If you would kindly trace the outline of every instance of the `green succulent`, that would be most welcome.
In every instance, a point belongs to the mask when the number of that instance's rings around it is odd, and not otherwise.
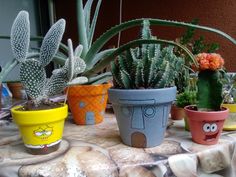
[[[176,104],[177,107],[184,108],[185,106],[192,105],[196,104],[197,102],[196,97],[197,99],[197,91],[187,91],[183,92],[177,95],[175,104]]]
[[[161,48],[160,44],[142,44],[140,47],[132,48],[125,52],[125,54],[119,55],[117,61],[111,63],[111,71],[113,75],[115,85],[114,86],[118,88],[132,89],[147,88],[162,88],[172,86],[174,85],[174,80],[178,75],[179,72],[183,69],[184,65],[184,60],[174,54],[174,46],[169,46]],[[142,33],[142,38],[147,40],[156,38],[151,34],[150,25],[146,19],[143,24]]]

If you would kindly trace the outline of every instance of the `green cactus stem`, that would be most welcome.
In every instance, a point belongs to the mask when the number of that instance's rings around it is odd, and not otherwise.
[[[197,88],[198,86],[197,98],[198,102],[197,104],[198,110],[206,111],[213,110],[211,111],[216,111],[220,110],[220,106],[223,100],[222,93],[222,84],[219,78],[221,74],[219,71],[205,70],[204,71],[200,71],[198,75]]]

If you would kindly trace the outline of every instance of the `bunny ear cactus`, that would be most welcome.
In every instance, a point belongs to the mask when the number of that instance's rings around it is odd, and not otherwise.
[[[28,53],[30,30],[29,24],[28,13],[22,10],[18,15],[13,25],[11,35],[11,44],[13,53],[15,57],[20,63],[20,77],[28,95],[32,100],[36,107],[43,103],[47,103],[49,100],[49,96],[51,96],[60,93],[66,86],[70,78],[68,78],[69,67],[65,66],[59,69],[55,70],[50,78],[46,78],[46,73],[45,66],[51,62],[57,51],[59,47],[65,28],[65,20],[61,19],[54,24],[47,33],[42,42],[38,58],[33,58],[25,59]]]
[[[30,39],[30,27],[29,16],[28,12],[24,11],[21,11],[17,16],[14,21],[11,30],[11,44],[13,55],[18,61],[22,61],[26,58],[29,47]]]
[[[80,56],[82,53],[83,47],[84,46],[80,45],[75,49],[75,52],[73,52],[73,47],[71,39],[68,39],[68,52],[69,56],[68,61],[67,61],[65,66],[65,70],[67,70],[67,74],[68,80],[69,80],[68,85],[83,84],[88,82],[88,81],[87,77],[81,76],[77,77],[78,74],[80,74],[85,71],[86,67],[85,61],[81,59]]]
[[[43,40],[42,45],[40,50],[40,54],[38,59],[31,59],[23,60],[20,65],[20,77],[23,84],[29,97],[34,101],[35,105],[39,105],[42,101],[47,99],[52,93],[56,93],[60,89],[57,87],[63,87],[59,78],[57,79],[53,74],[49,81],[47,81],[45,68],[44,67],[50,62],[57,51],[64,32],[65,26],[65,22],[62,18],[50,28],[45,37]],[[20,33],[18,38],[18,36],[13,37],[14,41],[21,37],[23,37]]]
[[[141,46],[133,49],[128,50],[125,54],[119,55],[117,61],[111,63],[111,69],[114,79],[115,87],[129,89],[152,88],[162,88],[171,86],[174,84],[174,80],[178,75],[184,65],[184,61],[182,58],[178,57],[174,54],[172,46],[164,47],[162,50],[159,44],[142,44]],[[152,36],[149,22],[145,20],[143,24],[142,33],[142,38],[147,40],[156,38]]]
[[[223,59],[219,54],[211,53],[201,53],[196,56],[196,60],[198,61],[199,65],[199,71],[197,85],[198,90],[197,95],[197,102],[198,100],[197,106],[198,110],[207,111],[211,110],[212,111],[219,111],[223,100],[222,91],[223,84],[222,83],[222,75],[223,71],[221,70],[224,64],[224,60]]]

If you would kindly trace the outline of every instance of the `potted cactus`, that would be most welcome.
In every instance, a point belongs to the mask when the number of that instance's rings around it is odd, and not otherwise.
[[[196,56],[196,60],[198,61],[199,65],[198,69],[199,71],[198,75],[197,88],[197,106],[192,105],[185,107],[185,111],[188,119],[189,126],[193,141],[197,143],[202,144],[209,145],[217,143],[221,133],[223,127],[224,121],[228,116],[229,110],[226,108],[221,106],[223,100],[222,91],[222,79],[224,72],[222,69],[224,62],[223,58],[219,54],[211,53],[201,53]]]
[[[141,147],[139,148],[151,147],[162,144],[172,101],[174,101],[176,96],[176,88],[173,83],[175,79],[184,67],[184,59],[176,56],[173,51],[174,47],[170,46],[161,47],[159,44],[143,44],[139,47],[129,49],[123,54],[119,55],[117,60],[111,63],[111,71],[113,76],[114,88],[109,89],[108,92],[109,98],[111,102],[116,116],[121,137],[124,144],[134,147]],[[143,24],[142,33],[142,39],[147,40],[156,39],[151,34],[149,21],[145,20]]]
[[[65,20],[61,19],[54,24],[47,33],[43,40],[38,57],[25,59],[28,53],[30,34],[30,26],[28,14],[26,11],[21,11],[17,16],[12,26],[11,33],[11,45],[14,57],[20,64],[20,77],[29,99],[25,105],[13,107],[11,110],[14,122],[18,125],[25,146],[28,151],[33,154],[48,154],[58,149],[62,138],[63,129],[64,125],[64,121],[68,113],[68,106],[63,103],[56,103],[51,101],[49,97],[62,92],[68,81],[69,82],[74,70],[71,66],[74,66],[71,61],[67,61],[62,68],[54,70],[50,78],[46,78],[46,73],[45,66],[50,62],[57,51],[65,29]]]

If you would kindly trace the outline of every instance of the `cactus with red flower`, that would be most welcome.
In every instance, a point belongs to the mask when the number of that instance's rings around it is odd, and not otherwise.
[[[198,68],[199,72],[198,74],[197,89],[198,87],[197,100],[198,100],[197,105],[198,110],[207,111],[216,111],[221,109],[221,104],[223,100],[222,91],[223,84],[222,83],[222,79],[224,72],[223,70],[224,60],[219,54],[213,53],[201,53],[196,56],[196,59],[199,65]]]

